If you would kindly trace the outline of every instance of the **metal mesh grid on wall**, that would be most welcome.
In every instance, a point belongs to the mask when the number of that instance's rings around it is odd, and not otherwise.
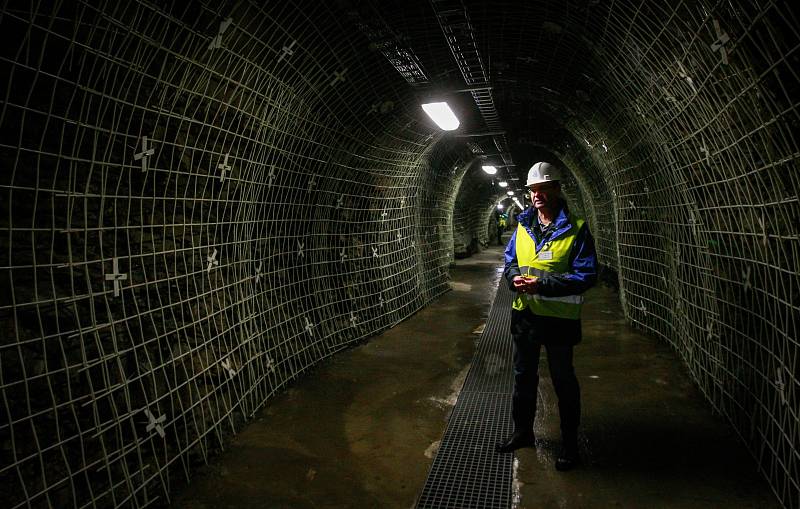
[[[591,35],[580,40],[599,63],[598,74],[574,80],[603,83],[564,106],[581,110],[563,121],[573,135],[553,148],[574,173],[598,244],[600,260],[617,268],[627,315],[634,324],[669,341],[686,363],[690,374],[715,408],[729,419],[748,445],[779,499],[786,507],[799,507],[800,419],[798,415],[800,304],[800,219],[797,128],[799,19],[786,2],[730,3],[621,3],[590,6],[585,13],[604,22],[592,25]],[[530,53],[541,56],[541,47]]]
[[[633,324],[670,342],[684,360],[691,375],[716,410],[728,418],[748,446],[779,500],[787,507],[800,507],[800,416],[798,410],[800,359],[800,187],[798,131],[800,25],[796,8],[785,1],[760,0],[743,2],[529,2],[525,4],[468,2],[481,47],[491,48],[494,82],[526,83],[495,92],[499,110],[516,117],[517,146],[537,143],[557,155],[574,176],[579,193],[570,197],[581,203],[596,240],[600,262],[617,269],[625,312]]]
[[[3,39],[0,74],[7,76],[1,113],[0,291],[0,393],[2,397],[0,487],[6,506],[145,506],[166,501],[172,484],[188,476],[193,464],[216,450],[279,389],[325,357],[401,320],[447,289],[447,267],[453,257],[450,217],[460,175],[449,171],[461,158],[446,141],[437,144],[402,105],[408,102],[393,71],[356,31],[340,26],[325,5],[240,3],[226,9],[191,2],[185,11],[136,2],[48,2],[4,7],[0,20]]]
[[[459,192],[454,204],[453,215],[454,252],[457,257],[470,256],[488,244],[489,222],[499,197],[506,193],[482,172],[479,161],[473,161],[467,170],[467,174],[459,187]]]
[[[418,101],[399,69],[352,23],[351,2],[261,2],[156,4],[98,1],[5,3],[0,14],[0,74],[6,77],[0,116],[0,325],[4,333],[0,345],[0,493],[10,506],[143,506],[164,501],[175,481],[184,479],[277,390],[327,356],[397,322],[446,289],[446,268],[456,250],[487,233],[487,210],[498,196],[467,166],[476,151],[419,123]],[[465,2],[477,48],[488,67],[493,99],[523,180],[527,164],[519,149],[532,143],[555,155],[574,175],[567,194],[591,224],[601,262],[617,269],[626,312],[632,323],[672,343],[712,405],[735,425],[784,506],[800,508],[798,381],[800,266],[798,143],[798,13],[785,1],[617,2]],[[399,51],[408,46],[433,80],[450,80],[459,73],[428,2],[387,2],[373,2]]]

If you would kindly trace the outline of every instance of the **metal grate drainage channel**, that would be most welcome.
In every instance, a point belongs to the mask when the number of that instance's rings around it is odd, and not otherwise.
[[[512,352],[513,348],[509,333],[512,293],[501,280],[484,330],[480,338],[469,372],[449,420],[445,433],[416,506],[420,508],[486,509],[511,507],[513,455],[495,453],[494,444],[511,432],[510,402],[513,385]]]

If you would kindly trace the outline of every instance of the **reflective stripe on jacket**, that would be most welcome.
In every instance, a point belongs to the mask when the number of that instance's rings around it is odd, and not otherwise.
[[[542,278],[571,272],[570,257],[577,236],[584,224],[584,220],[577,218],[569,218],[566,227],[559,228],[557,233],[546,242],[540,244],[538,249],[535,241],[521,222],[518,224],[515,241],[516,259],[520,272],[524,276],[535,276]],[[583,300],[583,295],[546,296],[538,294],[526,294],[518,293],[513,305],[515,310],[522,310],[528,307],[534,314],[569,319],[579,319]]]

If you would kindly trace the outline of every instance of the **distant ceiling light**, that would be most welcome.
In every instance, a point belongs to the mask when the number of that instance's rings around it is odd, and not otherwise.
[[[431,103],[422,104],[422,107],[425,112],[436,124],[441,130],[450,131],[457,129],[459,127],[460,123],[452,110],[446,102],[437,102]]]
[[[514,196],[515,192],[514,194],[514,191],[507,191],[507,195],[510,196]]]
[[[497,184],[502,188],[504,188],[508,186],[508,183],[505,181],[501,181]]]
[[[497,205],[497,209],[499,210],[503,210],[503,205],[504,204],[500,203]]]
[[[497,173],[497,169],[495,166],[491,165],[483,165],[482,168],[483,171],[490,175],[493,175]]]

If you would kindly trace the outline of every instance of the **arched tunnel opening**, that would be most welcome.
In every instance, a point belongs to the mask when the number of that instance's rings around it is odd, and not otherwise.
[[[5,2],[0,12],[2,91],[0,114],[0,299],[1,489],[9,507],[142,507],[167,501],[173,489],[283,391],[321,362],[396,326],[451,290],[449,273],[458,262],[487,252],[497,231],[498,203],[510,221],[531,203],[525,188],[526,171],[538,160],[563,168],[562,188],[571,210],[588,221],[603,274],[616,288],[627,325],[672,347],[709,408],[737,434],[780,505],[800,508],[799,460],[800,174],[798,170],[798,15],[785,0],[669,2],[643,1],[326,1],[122,2],[82,1]],[[422,102],[447,100],[461,125],[443,132],[422,112]]]

